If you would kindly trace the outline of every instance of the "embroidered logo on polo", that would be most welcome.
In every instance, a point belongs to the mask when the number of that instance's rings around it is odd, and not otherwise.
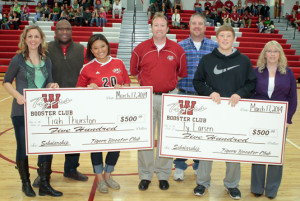
[[[100,74],[99,70],[98,72],[97,70],[96,74]]]
[[[237,65],[222,69],[218,69],[217,66],[218,65],[216,65],[213,71],[215,75],[218,75],[233,69],[239,66],[241,65]]]
[[[121,72],[120,68],[115,68],[114,70],[113,68],[113,73],[120,74]]]
[[[170,55],[166,58],[170,61],[173,61],[174,60],[174,56]]]

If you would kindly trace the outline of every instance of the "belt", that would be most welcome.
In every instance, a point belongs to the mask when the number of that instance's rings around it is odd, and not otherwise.
[[[154,95],[162,95],[164,93],[168,93],[174,90],[175,89],[165,92],[153,92]]]
[[[185,90],[181,88],[178,88],[178,92],[179,91],[186,94],[193,95],[198,95],[197,92],[190,92]]]

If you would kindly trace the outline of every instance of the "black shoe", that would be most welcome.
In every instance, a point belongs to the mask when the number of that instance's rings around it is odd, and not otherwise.
[[[266,196],[270,199],[273,199],[277,196],[272,197],[274,196]]]
[[[161,190],[165,190],[169,189],[169,184],[167,180],[159,180],[159,187]]]
[[[64,177],[65,177],[79,181],[87,181],[88,179],[88,177],[78,171],[76,171],[76,172],[72,174],[68,174],[64,173]]]
[[[241,194],[238,188],[226,188],[226,190],[227,190],[229,194],[232,199],[237,199],[235,200],[241,199]]]
[[[151,182],[152,181],[146,180],[141,180],[138,186],[139,190],[142,190],[143,191],[148,189],[149,185]]]
[[[28,198],[29,197],[35,197],[36,195],[33,189],[32,188],[29,177],[30,177],[28,163],[28,158],[24,160],[18,160],[16,161],[18,172],[19,170],[20,177],[22,181],[22,190]]]
[[[37,177],[34,181],[32,185],[33,187],[38,188],[39,188],[40,184],[40,176],[37,176]]]
[[[197,185],[194,189],[194,195],[199,196],[203,196],[205,193],[206,187],[202,185]]]
[[[35,197],[36,195],[33,189],[32,188],[31,183],[30,185],[30,181],[28,182],[26,182],[22,184],[22,190],[25,194],[27,197]]]
[[[53,162],[44,162],[38,164],[39,168],[40,181],[39,186],[39,195],[41,196],[50,195],[48,196],[58,197],[63,195],[63,193],[52,188],[52,187],[50,184],[50,175],[52,171],[51,170],[51,163]]]
[[[259,197],[263,195],[262,194],[254,193],[253,193],[255,197]]]

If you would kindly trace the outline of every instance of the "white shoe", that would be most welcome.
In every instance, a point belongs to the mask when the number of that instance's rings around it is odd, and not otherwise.
[[[117,190],[120,189],[120,185],[114,180],[112,179],[114,178],[110,177],[109,180],[106,181],[107,186],[109,187]]]
[[[101,183],[97,183],[97,187],[98,191],[100,191],[102,193],[108,193],[108,187],[106,182],[105,181],[101,181]]]
[[[184,179],[184,170],[177,168],[175,168],[174,176],[174,180],[177,181],[183,181]]]

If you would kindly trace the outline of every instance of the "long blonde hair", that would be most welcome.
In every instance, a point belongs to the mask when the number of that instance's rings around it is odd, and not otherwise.
[[[25,42],[26,36],[27,38],[27,34],[30,30],[34,29],[38,30],[40,34],[42,39],[42,43],[39,45],[38,50],[39,55],[43,58],[44,62],[46,59],[47,43],[45,35],[39,26],[35,25],[31,25],[27,27],[26,27],[23,32],[20,36],[20,41],[18,45],[19,49],[17,52],[17,53],[21,53],[25,56],[24,57],[26,61],[29,57],[29,50],[27,45]]]
[[[271,47],[272,47],[276,48],[279,52],[280,56],[279,55],[278,67],[278,71],[282,74],[286,74],[287,60],[287,59],[284,52],[282,46],[276,41],[274,40],[267,42],[260,54],[257,62],[258,70],[261,73],[266,68],[267,60],[265,56],[267,50]]]

